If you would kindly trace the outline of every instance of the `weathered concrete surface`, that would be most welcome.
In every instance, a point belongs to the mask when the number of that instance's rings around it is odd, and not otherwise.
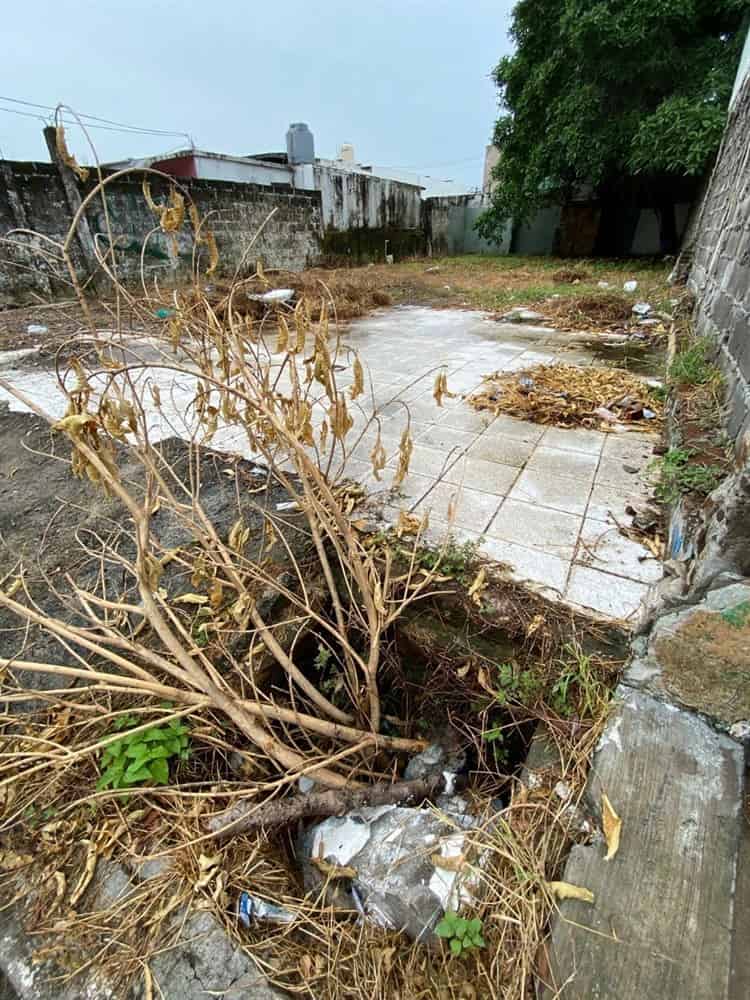
[[[666,697],[686,707],[694,709],[728,727],[737,722],[750,719],[750,581],[731,585],[709,592],[701,602],[662,616],[655,622],[645,648],[631,663],[625,675],[626,684],[643,688],[660,697]]]
[[[586,794],[590,808],[599,810],[603,790],[622,819],[620,852],[608,862],[604,843],[573,847],[563,879],[594,892],[594,905],[572,900],[563,902],[553,927],[550,944],[551,984],[544,996],[588,1000],[652,1000],[720,1000],[728,997],[735,909],[735,877],[742,821],[744,754],[739,744],[714,730],[701,719],[643,693],[621,686],[618,690],[621,705],[609,723],[595,756]]]
[[[252,958],[235,945],[209,911],[194,911],[189,914],[179,909],[171,919],[172,933],[148,962],[154,984],[154,994],[167,1000],[204,1000],[208,996],[219,996],[226,1000],[283,1000],[289,995],[270,985]],[[0,911],[0,1000],[139,1000],[144,994],[143,981],[138,977],[127,986],[110,984],[96,971],[88,970],[67,984],[58,981],[62,971],[49,963],[41,964],[34,960],[34,951],[43,945],[42,939],[26,934],[21,911],[17,905]],[[147,862],[135,876],[120,864],[112,863],[98,871],[86,896],[86,908],[92,913],[124,901],[137,887],[138,881],[165,873],[163,863]]]

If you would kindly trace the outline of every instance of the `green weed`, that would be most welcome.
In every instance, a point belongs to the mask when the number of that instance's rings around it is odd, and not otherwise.
[[[656,474],[655,493],[658,499],[665,503],[675,503],[682,495],[693,494],[706,497],[717,487],[724,477],[726,470],[721,466],[692,461],[695,455],[693,450],[685,448],[672,448],[660,459],[653,463],[651,468]]]
[[[668,378],[671,383],[681,385],[703,385],[720,380],[722,376],[718,369],[709,359],[712,348],[712,342],[707,338],[698,338],[687,349],[677,354],[669,368]]]
[[[559,670],[547,699],[551,708],[564,718],[575,714],[582,719],[596,719],[605,710],[610,698],[609,687],[601,680],[593,666],[591,657],[584,654],[578,642],[564,645],[563,656],[558,662]]]
[[[527,705],[536,698],[540,690],[540,680],[533,671],[528,669],[521,669],[516,665],[507,662],[497,665],[498,677],[495,698],[501,706],[512,702]]]
[[[172,720],[167,724],[124,735],[104,748],[101,755],[102,774],[97,784],[98,789],[112,788],[117,789],[152,783],[163,785],[169,782],[169,762],[173,757],[184,761],[189,755],[189,731],[187,726],[179,720]],[[136,716],[126,715],[118,719],[114,727],[115,731],[134,727],[139,721]]]
[[[479,547],[483,539],[475,540],[470,539],[459,544],[450,536],[443,547],[423,547],[418,551],[415,562],[419,567],[431,571],[436,570],[442,575],[450,576],[464,584],[468,583],[472,571],[477,562]]]
[[[482,921],[479,917],[468,920],[461,917],[453,910],[447,910],[443,918],[437,925],[435,929],[437,935],[447,940],[452,954],[457,957],[464,952],[484,947],[485,942],[482,936]]]
[[[721,615],[722,619],[735,628],[740,629],[746,626],[750,621],[750,601],[742,601],[736,605],[723,611]]]

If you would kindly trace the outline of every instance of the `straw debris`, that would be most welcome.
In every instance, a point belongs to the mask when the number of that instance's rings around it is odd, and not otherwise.
[[[469,398],[470,405],[477,410],[488,410],[496,414],[503,413],[541,424],[563,427],[586,427],[610,430],[615,423],[637,424],[640,430],[659,430],[664,406],[650,387],[638,377],[619,369],[552,364],[535,366],[519,372],[499,372],[486,376],[479,391]]]

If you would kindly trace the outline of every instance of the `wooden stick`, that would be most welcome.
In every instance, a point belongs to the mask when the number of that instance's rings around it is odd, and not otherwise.
[[[437,796],[444,790],[446,782],[444,775],[440,774],[424,779],[397,782],[389,785],[381,783],[365,788],[339,788],[297,796],[279,801],[272,801],[259,805],[247,802],[240,802],[208,821],[208,830],[219,838],[267,827],[285,825],[304,817],[340,815],[351,810],[367,806],[414,803]]]

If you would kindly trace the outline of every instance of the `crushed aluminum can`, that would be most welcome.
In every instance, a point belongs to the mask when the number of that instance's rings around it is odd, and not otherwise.
[[[254,921],[266,921],[276,923],[291,923],[297,918],[297,913],[287,908],[273,904],[254,896],[247,892],[243,892],[240,896],[238,906],[238,920],[245,926],[249,928]]]

